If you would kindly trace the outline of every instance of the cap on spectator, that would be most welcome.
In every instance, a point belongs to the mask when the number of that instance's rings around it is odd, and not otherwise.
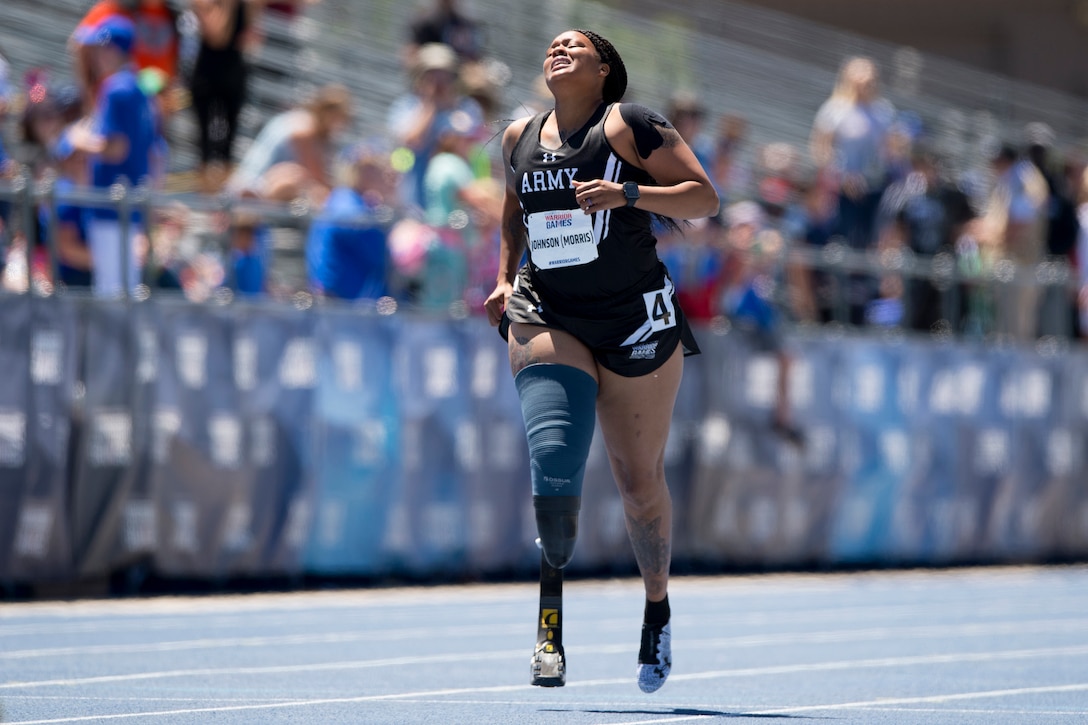
[[[417,75],[433,70],[442,70],[452,73],[457,73],[459,66],[458,57],[452,47],[444,43],[428,43],[421,46],[418,51],[413,69]]]
[[[121,15],[110,15],[96,25],[78,30],[74,38],[83,45],[114,46],[126,54],[130,53],[135,40],[135,27],[131,20]]]
[[[1024,138],[1026,143],[1029,147],[1034,146],[1039,146],[1047,148],[1053,147],[1056,140],[1056,134],[1052,127],[1043,122],[1031,122],[1026,125],[1024,129]]]
[[[764,219],[764,214],[758,203],[751,201],[742,201],[730,205],[725,211],[725,217],[727,226],[732,227],[743,225],[761,226]]]
[[[446,135],[455,135],[461,137],[472,137],[476,135],[478,127],[470,114],[462,110],[455,110],[441,115],[436,120],[434,129],[436,138],[440,138]]]
[[[679,115],[685,115],[700,118],[705,114],[705,108],[697,95],[693,92],[689,90],[679,90],[671,96],[669,106],[669,112],[670,118],[674,118]]]

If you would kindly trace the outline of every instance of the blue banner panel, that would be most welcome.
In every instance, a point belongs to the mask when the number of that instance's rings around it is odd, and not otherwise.
[[[15,297],[3,300],[4,314],[0,324],[0,368],[5,372],[0,381],[0,502],[0,532],[0,581],[59,581],[74,578],[68,511],[69,502],[72,404],[78,358],[78,310],[69,299]]]
[[[140,476],[138,445],[141,437],[137,430],[146,422],[139,419],[141,390],[145,386],[136,375],[138,352],[135,319],[142,317],[134,304],[122,304],[101,300],[82,300],[84,328],[81,374],[85,392],[73,426],[77,444],[75,477],[71,501],[73,550],[78,574],[83,577],[102,577],[139,561],[153,551],[155,540],[153,508],[144,494],[146,483]],[[142,504],[133,505],[143,497]]]
[[[458,463],[463,476],[468,521],[466,570],[471,576],[494,572],[535,571],[539,564],[539,552],[535,545],[536,531],[531,511],[531,485],[526,438],[520,403],[510,371],[506,342],[490,326],[481,324],[477,318],[454,323],[462,352],[467,414],[462,420],[458,441]]]
[[[305,556],[305,568],[309,573],[375,576],[386,573],[388,562],[382,548],[390,507],[390,500],[399,485],[400,422],[392,355],[395,327],[389,318],[361,317],[347,312],[327,311],[318,317],[315,334],[318,341],[317,384],[314,395],[313,429],[314,433],[313,473],[316,485],[314,517]]]
[[[459,435],[468,421],[468,395],[462,339],[447,321],[422,318],[400,319],[393,354],[401,427],[400,452],[401,476],[392,500],[383,548],[387,551],[393,571],[419,576],[463,571],[467,558],[468,502],[465,491],[465,479],[458,457]]]
[[[262,570],[261,545],[254,533],[252,507],[258,459],[270,456],[271,441],[262,441],[259,457],[248,444],[245,393],[256,386],[257,349],[251,337],[236,336],[237,313],[167,301],[156,303],[157,353],[154,360],[155,403],[151,418],[151,443],[152,473],[163,531],[155,562],[158,571],[167,576],[220,578]]]
[[[317,342],[314,335],[317,313],[279,309],[240,318],[234,343],[251,338],[257,345],[256,386],[242,397],[250,459],[256,470],[255,483],[249,503],[251,529],[257,554],[256,573],[283,575],[301,574],[312,525],[316,492],[313,472],[314,430],[313,424],[314,396],[318,375]]]

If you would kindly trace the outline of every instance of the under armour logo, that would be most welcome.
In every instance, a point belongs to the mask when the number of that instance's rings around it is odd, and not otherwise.
[[[558,160],[556,154],[551,152],[545,151],[542,155],[542,159],[544,163],[553,163]]]

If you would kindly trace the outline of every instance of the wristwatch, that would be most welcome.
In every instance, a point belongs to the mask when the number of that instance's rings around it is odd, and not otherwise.
[[[628,181],[623,184],[623,191],[627,207],[633,207],[640,197],[640,191],[637,183],[633,181]]]

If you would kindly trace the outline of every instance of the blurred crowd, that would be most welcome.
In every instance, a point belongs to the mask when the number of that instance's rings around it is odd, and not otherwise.
[[[385,128],[356,129],[352,92],[340,85],[321,86],[297,105],[269,116],[251,142],[239,144],[239,120],[250,93],[251,61],[261,42],[262,15],[293,24],[312,0],[99,0],[71,32],[69,81],[57,81],[45,70],[12,79],[0,57],[0,115],[17,114],[19,138],[0,138],[0,184],[27,173],[53,184],[55,202],[43,202],[31,226],[13,218],[11,202],[0,199],[0,220],[8,240],[3,285],[83,288],[107,296],[140,289],[174,289],[199,301],[225,288],[244,296],[282,296],[296,293],[271,274],[276,232],[295,225],[304,250],[307,294],[317,299],[390,303],[425,310],[477,314],[494,283],[503,188],[495,140],[507,120],[551,106],[540,77],[535,98],[506,107],[501,92],[510,70],[488,54],[482,24],[462,11],[455,0],[434,0],[405,30],[401,59],[407,84],[388,108]],[[748,147],[749,119],[739,112],[710,117],[706,98],[679,90],[663,110],[709,172],[723,201],[719,215],[672,230],[660,229],[660,247],[689,317],[750,329],[759,343],[782,355],[781,333],[787,323],[842,324],[1017,341],[1088,335],[1088,180],[1084,157],[1043,123],[1028,124],[1016,138],[996,139],[983,164],[953,165],[918,113],[895,107],[881,92],[879,66],[869,57],[846,58],[824,104],[814,111],[809,147],[780,143]],[[195,129],[192,195],[174,194],[167,205],[121,207],[107,198],[117,183],[171,190],[171,159],[181,141],[170,132],[177,114],[188,114]],[[4,153],[4,144],[33,150],[16,164]]]

